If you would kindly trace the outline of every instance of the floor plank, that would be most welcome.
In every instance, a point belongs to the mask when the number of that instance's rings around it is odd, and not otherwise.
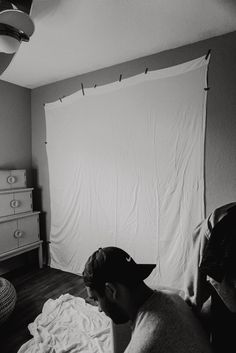
[[[44,303],[50,298],[55,299],[64,294],[69,293],[72,295],[81,297],[85,299],[87,295],[83,280],[80,276],[48,267],[42,269],[34,268],[30,270],[26,268],[1,276],[11,281],[15,288],[17,293],[17,301],[15,309],[8,321],[0,327],[0,349],[1,353],[17,353],[22,344],[32,338],[28,329],[28,324],[34,321],[37,315],[41,313]]]

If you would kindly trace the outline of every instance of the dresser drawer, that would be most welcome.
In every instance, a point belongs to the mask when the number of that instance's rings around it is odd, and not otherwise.
[[[33,213],[24,217],[22,217],[3,222],[0,222],[0,254],[6,252],[16,249],[35,242],[39,241],[39,216],[38,211],[37,213]]]
[[[15,234],[15,236],[19,235],[18,240],[19,241],[18,246],[24,246],[33,242],[35,242],[39,240],[40,239],[39,234],[39,219],[38,215],[34,215],[36,216],[22,218],[18,219],[17,224],[18,229],[20,233],[19,234]]]
[[[9,189],[25,188],[26,186],[26,170],[0,170],[0,190]]]
[[[0,191],[0,217],[28,212],[32,212],[32,188],[27,188],[29,189],[19,189],[14,191],[10,190],[4,191]]]
[[[0,226],[0,253],[3,253],[9,251],[18,247],[18,240],[14,237],[14,233],[17,229],[17,221],[10,221],[12,222],[1,223]]]

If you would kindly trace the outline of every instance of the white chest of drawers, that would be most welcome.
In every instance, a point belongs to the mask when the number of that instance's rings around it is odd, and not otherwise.
[[[26,188],[26,171],[24,170],[0,170],[0,190],[13,189],[22,188]]]
[[[10,187],[7,189],[0,190],[0,261],[23,253],[34,249],[38,249],[38,255],[39,267],[42,268],[42,240],[40,240],[39,223],[39,216],[40,212],[34,212],[32,205],[32,194],[33,188],[23,188],[24,182],[22,170],[17,174],[17,171],[14,171],[14,176],[8,171],[0,171],[0,186],[7,187],[10,181],[11,186],[15,183],[14,187]],[[17,182],[20,188],[16,188]]]
[[[6,190],[0,191],[0,217],[2,217],[15,214],[27,212],[32,212],[32,192],[33,188],[28,188],[24,189]]]

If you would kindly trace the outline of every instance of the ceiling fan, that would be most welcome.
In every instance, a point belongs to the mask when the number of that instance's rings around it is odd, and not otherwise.
[[[23,1],[13,0],[8,1],[6,0],[0,0],[0,74],[2,74],[8,66],[18,49],[22,41],[28,42],[30,38],[34,31],[34,23],[29,14],[31,9],[32,4],[32,0],[27,0]]]

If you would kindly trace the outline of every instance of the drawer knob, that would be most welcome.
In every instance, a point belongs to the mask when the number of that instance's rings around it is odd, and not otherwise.
[[[14,233],[14,237],[17,238],[17,239],[22,237],[23,235],[23,231],[20,230],[16,230]]]
[[[7,178],[7,182],[10,184],[14,184],[16,182],[16,178],[14,176],[10,176]]]
[[[11,200],[10,205],[12,208],[16,208],[20,206],[20,201],[18,200]]]

